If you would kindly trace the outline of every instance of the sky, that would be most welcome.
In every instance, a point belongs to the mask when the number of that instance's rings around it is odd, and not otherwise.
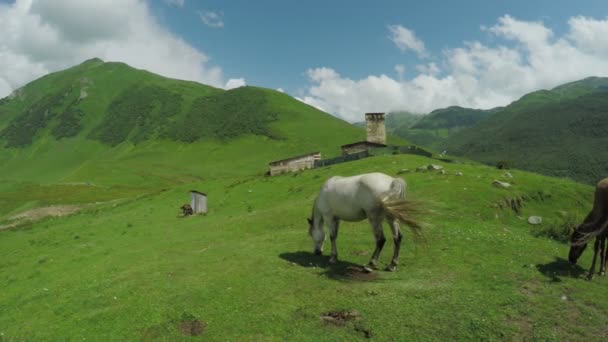
[[[226,89],[247,85],[261,86],[285,92],[297,99],[350,122],[360,121],[365,112],[408,111],[421,114],[452,105],[486,109],[506,105],[527,93],[592,76],[608,76],[608,3],[604,0],[575,1],[565,0],[506,1],[474,0],[451,1],[315,0],[213,0],[0,0],[0,98],[46,73],[68,68],[94,56],[109,61],[119,61],[169,77],[191,80]]]

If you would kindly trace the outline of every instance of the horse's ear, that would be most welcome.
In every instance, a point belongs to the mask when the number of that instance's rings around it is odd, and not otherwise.
[[[311,218],[307,218],[307,220],[310,226],[311,224],[312,226],[313,222]]]

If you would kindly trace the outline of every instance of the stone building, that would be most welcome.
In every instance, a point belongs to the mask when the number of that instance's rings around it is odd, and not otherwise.
[[[366,123],[366,140],[352,143],[341,146],[342,154],[344,156],[369,150],[370,148],[386,147],[386,134],[384,113],[365,113]]]
[[[314,152],[303,155],[289,158],[269,163],[270,170],[269,172],[271,176],[285,173],[290,172],[313,168],[315,161],[321,159],[321,152]]]
[[[386,145],[386,134],[384,113],[366,113],[365,115],[367,127],[366,130],[367,135],[365,140],[368,142]]]

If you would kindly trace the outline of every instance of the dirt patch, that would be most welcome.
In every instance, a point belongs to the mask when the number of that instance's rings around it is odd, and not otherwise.
[[[320,319],[325,323],[331,325],[342,327],[346,326],[350,322],[354,322],[354,330],[366,338],[371,338],[373,335],[372,331],[362,322],[362,318],[360,313],[356,310],[346,310],[344,311],[333,311],[321,314]]]
[[[23,219],[35,221],[46,217],[55,216],[63,216],[71,214],[78,211],[83,207],[74,205],[56,205],[52,206],[37,208],[33,209],[22,212],[11,217],[10,219],[15,220],[23,220]]]
[[[363,267],[359,266],[350,266],[345,269],[344,276],[346,279],[358,281],[371,281],[379,279],[379,273],[374,271],[375,272],[370,272]]]
[[[347,322],[352,321],[356,321],[361,319],[360,313],[356,310],[351,310],[349,311],[333,311],[321,314],[321,320],[326,323],[338,326],[344,326]]]
[[[350,254],[357,256],[365,256],[369,255],[369,251],[364,251],[360,250],[358,251],[354,251]]]
[[[197,319],[193,319],[195,320],[188,320],[179,322],[178,327],[181,332],[185,335],[188,336],[198,336],[203,333],[207,325],[206,323]]]
[[[84,206],[70,205],[54,205],[56,206],[51,206],[31,209],[14,215],[8,219],[8,223],[0,226],[0,231],[19,227],[26,223],[38,221],[47,217],[56,217],[69,215],[75,213],[84,208]]]

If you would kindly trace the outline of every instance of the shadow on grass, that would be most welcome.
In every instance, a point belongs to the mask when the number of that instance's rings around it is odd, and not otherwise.
[[[553,282],[560,282],[562,277],[578,278],[586,274],[586,270],[579,265],[572,265],[566,260],[562,258],[557,257],[555,261],[545,264],[541,264],[537,265],[537,269],[544,275],[549,278]]]
[[[351,262],[339,260],[334,264],[329,263],[329,256],[325,255],[316,255],[310,252],[300,251],[299,252],[283,253],[278,256],[287,261],[302,267],[311,268],[318,268],[324,270],[321,274],[331,279],[346,281],[371,281],[379,279],[379,272],[375,271],[370,273],[364,272],[362,266]]]

